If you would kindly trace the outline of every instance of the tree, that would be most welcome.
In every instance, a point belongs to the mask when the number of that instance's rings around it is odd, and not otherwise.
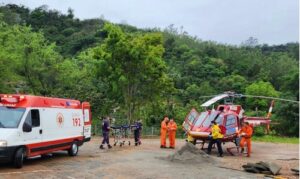
[[[258,39],[253,37],[249,37],[246,41],[242,42],[241,46],[242,45],[243,46],[252,48],[258,45]]]
[[[55,84],[56,71],[55,66],[59,61],[61,59],[59,54],[54,51],[55,45],[47,43],[42,34],[32,32],[30,28],[16,25],[11,27],[3,22],[0,26],[0,39],[2,43],[0,45],[0,68],[3,69],[1,77],[6,77],[0,82],[4,83],[3,92],[15,92],[15,90],[22,92],[27,92],[35,94],[50,95]]]
[[[127,117],[130,123],[136,116],[136,109],[147,102],[161,97],[160,95],[165,91],[166,87],[170,82],[170,81],[166,73],[166,66],[162,59],[162,57],[164,50],[162,44],[162,37],[160,33],[137,34],[126,34],[117,26],[107,23],[103,30],[107,32],[107,37],[101,46],[94,48],[93,53],[93,57],[99,61],[98,72],[100,76],[98,77],[108,79],[105,81],[110,83],[110,89],[114,97],[119,96],[123,97],[117,101],[127,109]]]
[[[277,126],[275,126],[279,134],[298,137],[299,135],[299,103],[281,102],[277,102],[274,109],[276,114],[278,117],[277,121],[281,124]],[[284,80],[284,85],[283,83],[281,90],[285,92],[281,94],[281,98],[291,99],[297,101],[299,101],[299,71],[295,71],[297,72],[292,72],[285,75]]]
[[[279,92],[277,92],[274,88],[271,83],[267,82],[260,81],[258,82],[253,83],[246,87],[246,95],[251,95],[264,96],[273,97],[277,97],[279,96]],[[255,109],[255,107],[260,108],[266,107],[269,103],[268,104],[268,100],[264,99],[252,98],[247,98],[246,103],[247,101],[247,105],[248,105],[253,109]]]
[[[233,75],[232,75],[224,77],[219,81],[219,90],[222,91],[233,91],[237,93],[243,93],[245,92],[245,88],[247,85],[248,84],[246,79],[243,76],[239,75],[235,75],[237,74]]]

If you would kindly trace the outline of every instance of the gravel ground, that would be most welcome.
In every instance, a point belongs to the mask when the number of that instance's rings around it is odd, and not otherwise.
[[[112,179],[119,178],[145,178],[149,179],[156,178],[185,178],[189,179],[196,178],[211,178],[215,179],[220,178],[264,178],[263,175],[247,173],[243,171],[241,166],[249,162],[268,161],[274,162],[282,166],[280,175],[290,178],[300,178],[292,174],[290,168],[299,168],[299,146],[294,144],[278,144],[257,142],[253,143],[253,151],[251,159],[240,155],[232,156],[225,152],[224,157],[220,158],[215,157],[217,154],[215,149],[210,157],[217,162],[211,163],[206,162],[199,159],[196,161],[192,159],[181,161],[174,161],[166,160],[167,157],[174,154],[176,150],[180,148],[185,144],[185,140],[177,140],[177,145],[175,150],[171,149],[159,149],[159,139],[146,139],[142,140],[143,144],[137,147],[133,146],[113,147],[113,149],[100,150],[99,145],[100,137],[94,137],[91,142],[86,143],[80,148],[78,156],[74,157],[70,157],[64,152],[57,152],[46,158],[40,158],[28,159],[25,163],[23,169],[15,169],[8,164],[0,164],[0,178],[8,178],[6,179],[18,178],[104,178]],[[224,151],[228,147],[233,146],[233,144],[228,143],[223,147]]]

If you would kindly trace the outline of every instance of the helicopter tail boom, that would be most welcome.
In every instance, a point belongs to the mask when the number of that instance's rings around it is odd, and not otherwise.
[[[247,122],[253,126],[253,127],[261,125],[266,125],[270,124],[271,120],[269,118],[265,117],[245,117],[244,120],[244,122]]]

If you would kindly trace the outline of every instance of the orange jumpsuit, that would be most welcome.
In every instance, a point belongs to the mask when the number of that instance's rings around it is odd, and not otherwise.
[[[169,131],[168,131],[170,146],[171,148],[175,148],[175,142],[176,136],[177,124],[174,122],[170,122],[168,123],[168,127]]]
[[[240,142],[240,147],[243,148],[244,148],[245,141],[247,144],[247,156],[250,156],[251,150],[251,139],[253,131],[252,127],[248,125],[249,126],[244,126],[239,133],[240,134],[244,133],[246,135],[242,136],[242,138]]]
[[[162,147],[166,147],[166,141],[167,129],[167,125],[165,121],[162,121],[161,124],[161,137],[160,135],[161,141],[161,145]]]

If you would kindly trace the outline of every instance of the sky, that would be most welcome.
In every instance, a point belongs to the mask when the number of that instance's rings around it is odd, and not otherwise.
[[[46,4],[51,9],[56,9],[65,14],[69,8],[73,9],[76,17],[80,19],[87,19],[104,17],[105,19],[115,23],[124,23],[141,28],[159,28],[163,29],[172,24],[179,29],[181,27],[189,34],[203,40],[209,40],[227,44],[238,45],[250,37],[255,37],[261,45],[265,43],[270,45],[287,43],[288,42],[299,42],[299,0],[147,0],[54,0],[0,0],[0,4],[4,5],[8,3],[21,4],[32,9]]]

